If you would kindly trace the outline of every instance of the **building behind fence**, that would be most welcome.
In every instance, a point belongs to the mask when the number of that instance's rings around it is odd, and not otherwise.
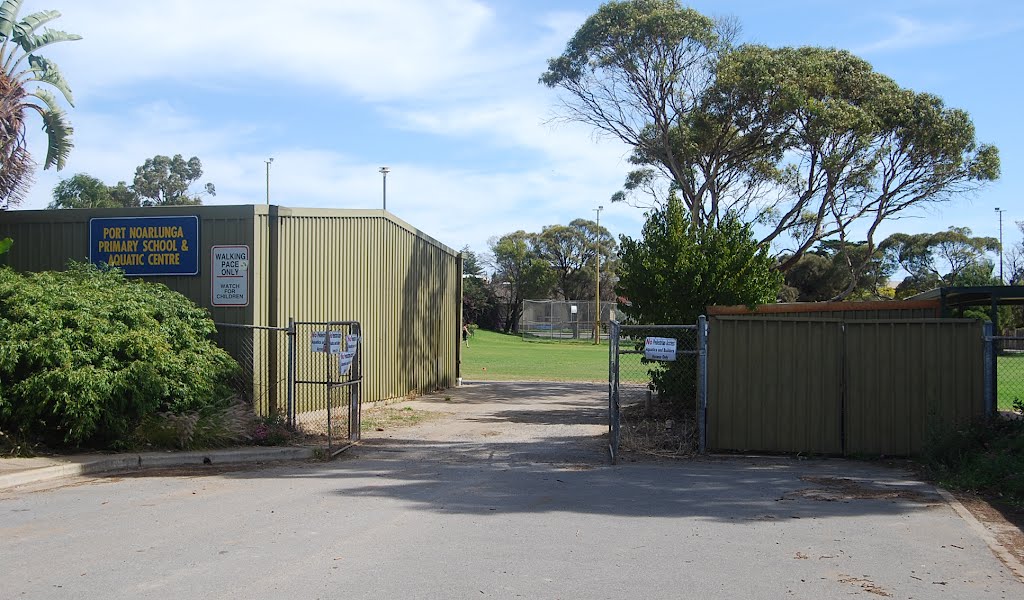
[[[535,338],[561,341],[584,340],[593,340],[597,306],[595,301],[559,300],[525,300],[523,304],[523,313],[519,323],[518,333],[525,339]],[[617,304],[613,302],[600,302],[600,325],[602,337],[606,337],[609,323],[617,318]]]
[[[213,321],[229,326],[219,328],[218,341],[239,361],[252,380],[251,400],[260,414],[279,413],[287,408],[281,386],[286,377],[286,346],[283,331],[292,319],[311,322],[358,321],[363,325],[364,400],[388,399],[453,386],[458,375],[461,283],[461,259],[458,253],[383,210],[302,209],[260,205],[16,211],[0,211],[0,237],[14,237],[16,244],[1,260],[18,271],[64,270],[70,260],[88,262],[97,249],[93,219],[123,220],[146,219],[149,224],[180,222],[183,217],[196,223],[195,237],[177,246],[175,258],[190,259],[198,265],[194,272],[146,275],[146,281],[164,284],[210,310]],[[233,298],[234,306],[213,301],[217,282],[212,264],[215,245],[244,249],[242,298]],[[298,346],[310,340],[296,340]]]

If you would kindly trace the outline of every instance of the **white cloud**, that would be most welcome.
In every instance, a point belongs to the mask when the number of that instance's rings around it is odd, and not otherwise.
[[[173,0],[157,3],[128,0],[100,0],[70,4],[61,8],[64,15],[58,24],[84,36],[61,61],[73,67],[79,86],[94,90],[149,81],[207,82],[211,83],[259,79],[286,88],[289,82],[328,87],[367,98],[405,97],[435,90],[469,73],[483,72],[498,56],[479,54],[479,42],[493,24],[493,10],[474,0],[404,1],[296,0],[286,3],[270,0],[250,0],[245,3],[203,0]]]
[[[944,22],[928,21],[897,16],[887,16],[882,19],[893,29],[892,33],[883,38],[852,50],[856,54],[865,54],[948,45],[983,38],[996,37],[1020,29],[1021,25],[1014,21],[995,23],[983,23],[958,19]]]
[[[638,210],[608,203],[628,170],[626,146],[610,140],[595,141],[589,129],[576,125],[547,125],[556,95],[536,82],[549,57],[557,54],[585,14],[533,13],[526,33],[514,31],[483,3],[470,0],[364,2],[293,0],[282,13],[281,3],[262,0],[246,2],[174,0],[158,4],[125,0],[98,0],[56,7],[65,15],[56,25],[84,36],[84,40],[51,48],[79,95],[78,107],[70,112],[77,146],[64,173],[42,172],[25,208],[43,208],[59,178],[85,171],[109,183],[131,179],[137,166],[152,155],[181,153],[202,158],[205,173],[200,183],[213,181],[219,194],[203,200],[209,204],[259,204],[266,197],[266,157],[273,156],[269,193],[273,204],[301,207],[379,208],[381,193],[379,166],[355,138],[342,149],[331,145],[342,133],[317,136],[245,110],[247,93],[265,93],[301,115],[308,104],[294,89],[309,85],[341,103],[357,98],[360,114],[380,115],[383,145],[397,149],[389,159],[388,208],[398,216],[446,244],[484,250],[488,238],[519,229],[538,232],[543,226],[594,216],[593,208],[603,203],[602,224],[635,235],[643,218]],[[238,94],[239,110],[191,104],[175,96],[175,85],[191,93],[209,88],[222,100]],[[441,165],[428,154],[432,139],[439,145],[464,144],[469,161]],[[339,113],[336,123],[322,125],[344,131],[349,117]],[[473,156],[475,147],[499,163]],[[31,150],[40,153],[38,134]]]

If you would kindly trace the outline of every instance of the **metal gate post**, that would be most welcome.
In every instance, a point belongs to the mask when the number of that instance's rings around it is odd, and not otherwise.
[[[986,416],[990,417],[995,414],[997,403],[997,363],[995,349],[996,341],[994,338],[994,324],[986,321],[983,325],[984,355],[984,373],[983,377],[984,383],[984,404]]]
[[[296,412],[295,399],[296,377],[296,362],[297,358],[296,349],[296,327],[294,317],[289,317],[288,328],[286,333],[287,369],[286,394],[287,412],[287,424],[290,429],[294,430],[296,427]]]
[[[361,439],[361,420],[362,370],[361,365],[363,352],[362,351],[363,344],[360,324],[358,322],[351,325],[351,332],[359,337],[359,341],[356,346],[356,352],[351,369],[351,380],[355,381],[349,391],[349,441],[354,442]]]
[[[619,359],[620,325],[616,320],[610,323],[611,329],[609,343],[610,370],[609,375],[609,451],[611,463],[616,465],[619,443],[620,427],[619,394]]]
[[[697,420],[699,435],[699,454],[706,454],[707,442],[707,434],[706,430],[707,424],[707,318],[701,314],[698,318],[697,330],[698,338],[698,374],[697,391],[698,395],[697,402]]]
[[[325,347],[325,362],[326,366],[325,389],[325,395],[327,415],[327,432],[328,456],[333,456],[333,426],[331,400],[331,391],[333,380],[333,374],[331,366],[330,342],[332,330],[331,325],[327,324],[326,328]]]

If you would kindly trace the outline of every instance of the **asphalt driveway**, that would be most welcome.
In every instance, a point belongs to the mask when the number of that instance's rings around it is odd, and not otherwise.
[[[604,386],[588,384],[478,383],[402,405],[444,414],[421,425],[381,432],[334,462],[293,463],[249,470],[193,469],[76,480],[69,485],[37,491],[14,490],[0,493],[0,598],[258,598],[873,598],[1024,599],[1024,586],[994,555],[979,535],[934,489],[899,470],[853,461],[737,458],[671,462],[627,462],[610,467],[605,454]]]

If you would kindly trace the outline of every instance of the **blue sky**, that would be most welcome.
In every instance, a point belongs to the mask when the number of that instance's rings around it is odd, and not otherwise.
[[[388,210],[451,247],[486,251],[488,238],[519,229],[533,231],[580,217],[593,218],[596,206],[604,205],[600,220],[615,234],[639,235],[643,211],[609,201],[628,171],[628,149],[581,126],[548,124],[555,111],[557,93],[536,83],[549,58],[556,55],[600,1],[364,0],[167,0],[159,3],[134,0],[27,0],[20,15],[48,8],[63,12],[55,27],[82,35],[84,40],[50,46],[45,54],[58,62],[76,94],[76,107],[68,111],[75,129],[75,150],[62,173],[41,172],[23,209],[44,208],[60,178],[84,171],[110,183],[132,179],[135,167],[155,154],[198,156],[219,194],[207,204],[249,204],[265,202],[265,159],[274,157],[270,175],[271,203],[299,207],[380,208],[382,187],[379,166],[388,165]],[[997,206],[1004,208],[1004,238],[1007,249],[1021,238],[1014,221],[1024,221],[1024,130],[1019,106],[1024,95],[1024,3],[990,0],[735,1],[703,0],[689,4],[707,15],[737,17],[742,27],[741,40],[778,46],[820,45],[850,49],[905,87],[933,93],[972,114],[979,140],[1000,147],[1003,177],[977,194],[890,225],[884,233],[934,231],[954,225],[970,227],[978,235],[998,235]],[[30,147],[38,159],[45,155],[44,136],[31,124]]]

